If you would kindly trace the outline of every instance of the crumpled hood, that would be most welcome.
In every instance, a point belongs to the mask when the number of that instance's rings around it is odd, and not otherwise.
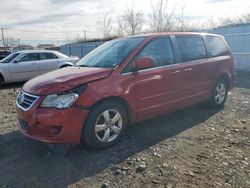
[[[64,68],[54,71],[50,72],[34,78],[29,81],[23,86],[23,90],[28,93],[36,95],[45,95],[60,92],[69,90],[78,86],[82,84],[101,79],[108,77],[112,71],[112,68],[100,68],[78,67],[66,67],[68,68]]]

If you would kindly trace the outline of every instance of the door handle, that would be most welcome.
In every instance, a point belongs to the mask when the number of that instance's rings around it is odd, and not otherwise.
[[[173,70],[172,74],[176,74],[181,72],[178,70],[174,71]]]
[[[188,68],[183,71],[192,71],[192,68]]]

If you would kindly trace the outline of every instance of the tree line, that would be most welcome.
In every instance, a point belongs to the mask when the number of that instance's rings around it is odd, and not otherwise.
[[[132,7],[127,7],[120,15],[115,18],[108,12],[104,12],[96,21],[96,28],[99,32],[104,40],[107,40],[119,37],[144,33],[159,32],[184,31],[199,31],[206,30],[219,27],[240,24],[245,24],[250,23],[250,12],[243,14],[239,16],[235,16],[224,18],[218,18],[216,19],[212,17],[202,21],[197,17],[192,16],[186,10],[185,6],[179,7],[170,7],[170,0],[151,0],[151,13],[148,15],[146,15],[141,11],[136,10]],[[20,45],[20,40],[10,37],[8,38],[5,38],[5,47],[11,47],[15,46]],[[78,42],[82,42],[86,41],[86,38],[81,39],[79,36],[73,41]],[[101,39],[89,39],[87,41],[98,41]],[[177,8],[179,9],[178,14],[177,13]]]
[[[102,17],[99,17],[96,23],[97,30],[101,33],[103,38],[106,39],[124,36],[129,35],[133,35],[142,33],[157,32],[183,31],[198,31],[205,30],[218,27],[239,24],[243,24],[250,23],[250,13],[242,14],[241,16],[224,18],[215,20],[213,17],[211,17],[204,21],[201,20],[192,16],[186,11],[185,6],[180,7],[181,9],[177,15],[176,11],[176,7],[170,7],[169,0],[155,0],[151,2],[151,14],[146,16],[142,11],[137,11],[132,7],[128,7],[124,10],[122,14],[115,19],[107,12],[103,13]]]

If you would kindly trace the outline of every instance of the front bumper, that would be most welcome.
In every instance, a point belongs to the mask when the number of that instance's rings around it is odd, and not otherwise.
[[[81,139],[81,134],[83,126],[89,112],[86,110],[80,109],[76,107],[72,106],[73,107],[67,109],[61,110],[53,108],[45,108],[33,107],[28,111],[24,111],[20,109],[20,108],[16,106],[17,114],[18,112],[19,127],[20,131],[26,136],[32,139],[50,143],[78,144],[80,143]]]

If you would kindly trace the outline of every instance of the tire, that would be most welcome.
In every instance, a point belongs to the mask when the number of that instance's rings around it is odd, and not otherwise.
[[[1,75],[0,76],[0,88],[2,88],[4,84],[4,81]]]
[[[82,141],[86,144],[92,148],[100,149],[104,149],[112,146],[119,142],[119,141],[126,132],[128,124],[128,114],[124,107],[119,103],[112,101],[106,101],[96,106],[91,110],[83,128],[82,135]]]
[[[219,108],[223,107],[226,101],[228,92],[228,84],[226,80],[224,79],[218,79],[214,87],[209,101],[208,102],[209,106],[215,108]]]

